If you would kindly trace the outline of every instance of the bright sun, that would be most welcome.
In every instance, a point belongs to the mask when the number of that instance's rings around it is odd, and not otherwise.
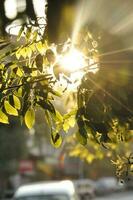
[[[84,66],[85,68],[85,61],[84,56],[81,52],[74,48],[72,48],[69,52],[62,57],[60,63],[62,67],[71,72],[75,72],[83,68]]]

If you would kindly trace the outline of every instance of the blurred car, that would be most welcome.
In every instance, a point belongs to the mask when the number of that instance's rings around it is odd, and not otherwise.
[[[94,181],[93,181],[89,179],[82,179],[78,180],[75,180],[74,183],[76,190],[77,193],[80,199],[80,200],[84,200],[93,199],[95,195],[94,196],[95,190],[95,185]]]
[[[78,200],[78,198],[76,195],[75,189],[73,184],[72,181],[66,180],[64,181],[49,182],[39,183],[31,184],[22,186],[19,188],[18,189],[15,194],[14,197],[15,200]]]
[[[96,183],[95,187],[95,191],[96,195],[104,195],[114,192],[119,191],[124,189],[124,185],[120,184],[119,183],[116,178],[112,177],[106,177],[99,179]]]

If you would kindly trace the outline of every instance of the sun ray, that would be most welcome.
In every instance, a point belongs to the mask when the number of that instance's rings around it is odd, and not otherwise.
[[[98,55],[98,57],[100,57],[110,55],[121,53],[128,51],[132,51],[133,50],[133,46],[130,47],[121,49],[120,49],[108,52],[103,53]]]
[[[93,19],[95,16],[94,11],[93,13],[94,8],[96,11],[96,7],[97,9],[99,5],[99,8],[101,4],[100,1],[98,5],[97,6],[97,2],[92,0],[88,1],[89,0],[84,0],[80,1],[80,2],[77,8],[77,14],[73,31],[72,36],[72,44],[76,44],[75,43],[77,39],[78,34],[83,26],[87,23],[90,23]]]
[[[93,84],[99,89],[100,89],[106,94],[113,100],[121,106],[126,110],[129,112],[131,112],[129,113],[133,115],[133,111],[125,105],[115,97],[103,88],[92,80],[91,78],[88,78],[92,83]]]

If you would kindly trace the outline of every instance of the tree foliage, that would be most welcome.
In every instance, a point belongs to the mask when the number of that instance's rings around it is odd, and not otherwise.
[[[62,68],[57,58],[67,53],[70,49],[71,45],[71,41],[69,40],[63,43],[51,45],[46,39],[44,29],[45,25],[39,24],[39,20],[31,21],[29,19],[29,23],[22,26],[20,30],[14,45],[9,39],[0,39],[0,48],[1,54],[0,58],[1,62],[0,67],[0,122],[7,124],[10,122],[10,115],[19,117],[22,123],[24,122],[29,129],[33,127],[35,122],[35,112],[37,108],[41,108],[45,113],[46,120],[51,130],[51,142],[55,147],[59,147],[62,143],[63,139],[62,131],[66,132],[77,123],[78,130],[76,134],[76,137],[81,145],[86,146],[90,143],[96,145],[111,149],[110,145],[116,145],[120,143],[128,143],[132,142],[133,136],[133,113],[132,106],[133,108],[132,97],[133,93],[132,80],[132,64],[130,63],[116,65],[116,61],[120,59],[125,60],[129,60],[132,56],[132,52],[127,52],[124,54],[119,54],[115,57],[111,56],[109,61],[107,56],[104,57],[99,55],[104,53],[102,47],[99,35],[94,39],[92,35],[86,27],[81,31],[76,48],[81,50],[83,52],[87,65],[83,70],[84,74],[80,84],[77,88],[76,94],[73,94],[76,107],[68,113],[63,115],[58,111],[53,101],[60,98],[61,100],[68,88],[69,84],[71,84],[70,73]],[[48,31],[46,28],[50,41],[58,41],[58,34],[54,33],[50,31],[55,29],[55,25],[52,25],[52,18],[51,11],[48,10],[47,14],[48,18]],[[62,89],[60,89],[61,84],[60,80],[61,74],[66,82],[66,86]],[[49,1],[49,6],[53,6],[52,1]],[[52,28],[49,27],[51,23]],[[58,17],[60,18],[60,12]],[[114,61],[115,65],[112,64]]]
[[[0,43],[0,47],[2,52],[1,56],[0,75],[1,82],[0,83],[0,122],[3,123],[8,124],[10,120],[9,121],[10,115],[19,117],[22,123],[24,122],[29,129],[33,127],[35,122],[35,110],[40,107],[45,111],[46,120],[51,128],[51,141],[57,148],[62,142],[60,131],[63,129],[68,131],[69,125],[66,126],[67,121],[71,114],[63,116],[56,110],[53,104],[53,100],[57,97],[59,98],[61,95],[57,89],[56,85],[58,81],[53,73],[50,72],[52,63],[55,56],[53,52],[50,48],[45,40],[41,36],[39,31],[30,25],[21,27],[17,38],[18,44],[14,47],[11,46],[11,41],[1,39]],[[22,43],[18,41],[22,38],[21,37],[26,39]]]

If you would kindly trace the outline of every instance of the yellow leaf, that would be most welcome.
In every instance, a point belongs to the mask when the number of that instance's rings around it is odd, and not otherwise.
[[[36,30],[33,34],[33,38],[31,39],[36,40],[38,36],[38,32]]]
[[[8,101],[4,101],[4,105],[6,112],[10,115],[18,116],[18,111],[11,105],[10,105]]]
[[[62,138],[60,134],[55,131],[55,132],[52,133],[51,138],[51,143],[55,148],[59,148],[61,146],[62,142]]]
[[[22,48],[20,52],[21,56],[25,59],[27,56],[28,58],[27,53],[27,47],[23,47],[25,48]]]
[[[13,64],[10,66],[11,70],[12,70],[18,67],[17,66],[16,64]]]
[[[27,111],[24,118],[26,126],[30,129],[32,128],[35,122],[35,114],[34,109],[30,107]]]
[[[32,28],[30,27],[28,27],[26,33],[26,37],[27,41],[30,39],[31,35]]]
[[[13,94],[14,105],[16,109],[20,110],[21,106],[21,103],[18,97],[14,95]]]
[[[38,74],[37,69],[36,71],[32,71],[31,76],[33,77],[37,77]]]
[[[2,123],[9,124],[8,118],[7,115],[0,110],[0,122]]]
[[[64,123],[63,124],[63,129],[66,133],[68,131],[70,127],[68,123],[66,122]]]
[[[3,70],[4,68],[4,64],[0,64],[0,69]]]
[[[19,60],[21,56],[20,51],[20,47],[16,52],[16,58]]]
[[[70,117],[68,120],[69,126],[73,128],[75,125],[75,121],[76,123],[75,118],[76,117]]]
[[[18,90],[14,91],[14,94],[18,97],[22,97],[22,88],[21,86]]]
[[[56,109],[56,120],[61,121],[59,122],[63,122],[63,117]]]
[[[33,52],[36,51],[35,43],[34,43],[29,46]]]
[[[20,77],[24,76],[23,75],[23,71],[18,67],[16,74]]]
[[[45,49],[41,41],[39,41],[36,45],[36,47],[38,51],[40,54],[44,54],[45,53]]]
[[[30,58],[32,55],[32,50],[29,46],[29,48],[27,48],[27,56]]]

